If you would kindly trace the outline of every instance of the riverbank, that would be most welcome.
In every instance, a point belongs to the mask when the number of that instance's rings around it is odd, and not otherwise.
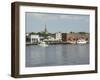
[[[82,43],[72,42],[46,42],[46,44],[50,45],[54,45],[63,44],[80,44]],[[26,43],[26,45],[38,45],[40,43]],[[89,44],[87,43],[89,42],[85,43],[83,44]]]

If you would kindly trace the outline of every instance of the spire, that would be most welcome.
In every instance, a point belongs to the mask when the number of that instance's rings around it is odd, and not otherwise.
[[[47,28],[45,23],[45,28],[44,32],[47,32]]]
[[[44,35],[45,40],[46,39],[48,34],[46,25],[45,23]]]

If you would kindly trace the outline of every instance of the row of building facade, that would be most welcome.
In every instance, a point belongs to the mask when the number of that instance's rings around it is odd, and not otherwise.
[[[35,43],[37,43],[41,41],[52,41],[65,42],[72,41],[73,42],[78,40],[82,40],[89,41],[89,34],[87,33],[82,34],[78,33],[65,33],[57,32],[57,33],[50,35],[49,35],[45,38],[46,37],[35,34],[30,34],[32,35],[26,34],[26,42]]]
[[[26,33],[26,42],[29,43],[37,43],[41,41],[44,41],[49,42],[47,41],[51,42],[49,41],[54,42],[74,42],[78,40],[84,40],[89,42],[89,33],[83,33],[85,32],[81,33],[76,33],[72,32],[68,33],[60,33],[62,32],[51,33],[49,34],[47,30],[46,26],[45,24],[45,28],[43,32],[41,32],[45,34],[44,35],[38,34],[34,34]]]

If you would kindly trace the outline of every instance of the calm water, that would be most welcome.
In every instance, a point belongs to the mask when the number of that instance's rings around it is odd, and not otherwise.
[[[34,45],[26,46],[26,67],[32,67],[47,66],[52,66],[67,65],[74,65],[85,64],[89,64],[89,44],[69,44],[65,45],[50,45],[47,47],[43,47],[36,45]]]

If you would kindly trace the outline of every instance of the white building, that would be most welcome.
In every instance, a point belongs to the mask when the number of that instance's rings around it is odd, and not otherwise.
[[[56,34],[55,32],[55,36],[56,40],[61,41],[62,39],[62,33],[61,32],[57,32]]]
[[[32,43],[36,43],[40,41],[40,39],[39,35],[32,35],[31,33],[30,38],[30,42]]]

